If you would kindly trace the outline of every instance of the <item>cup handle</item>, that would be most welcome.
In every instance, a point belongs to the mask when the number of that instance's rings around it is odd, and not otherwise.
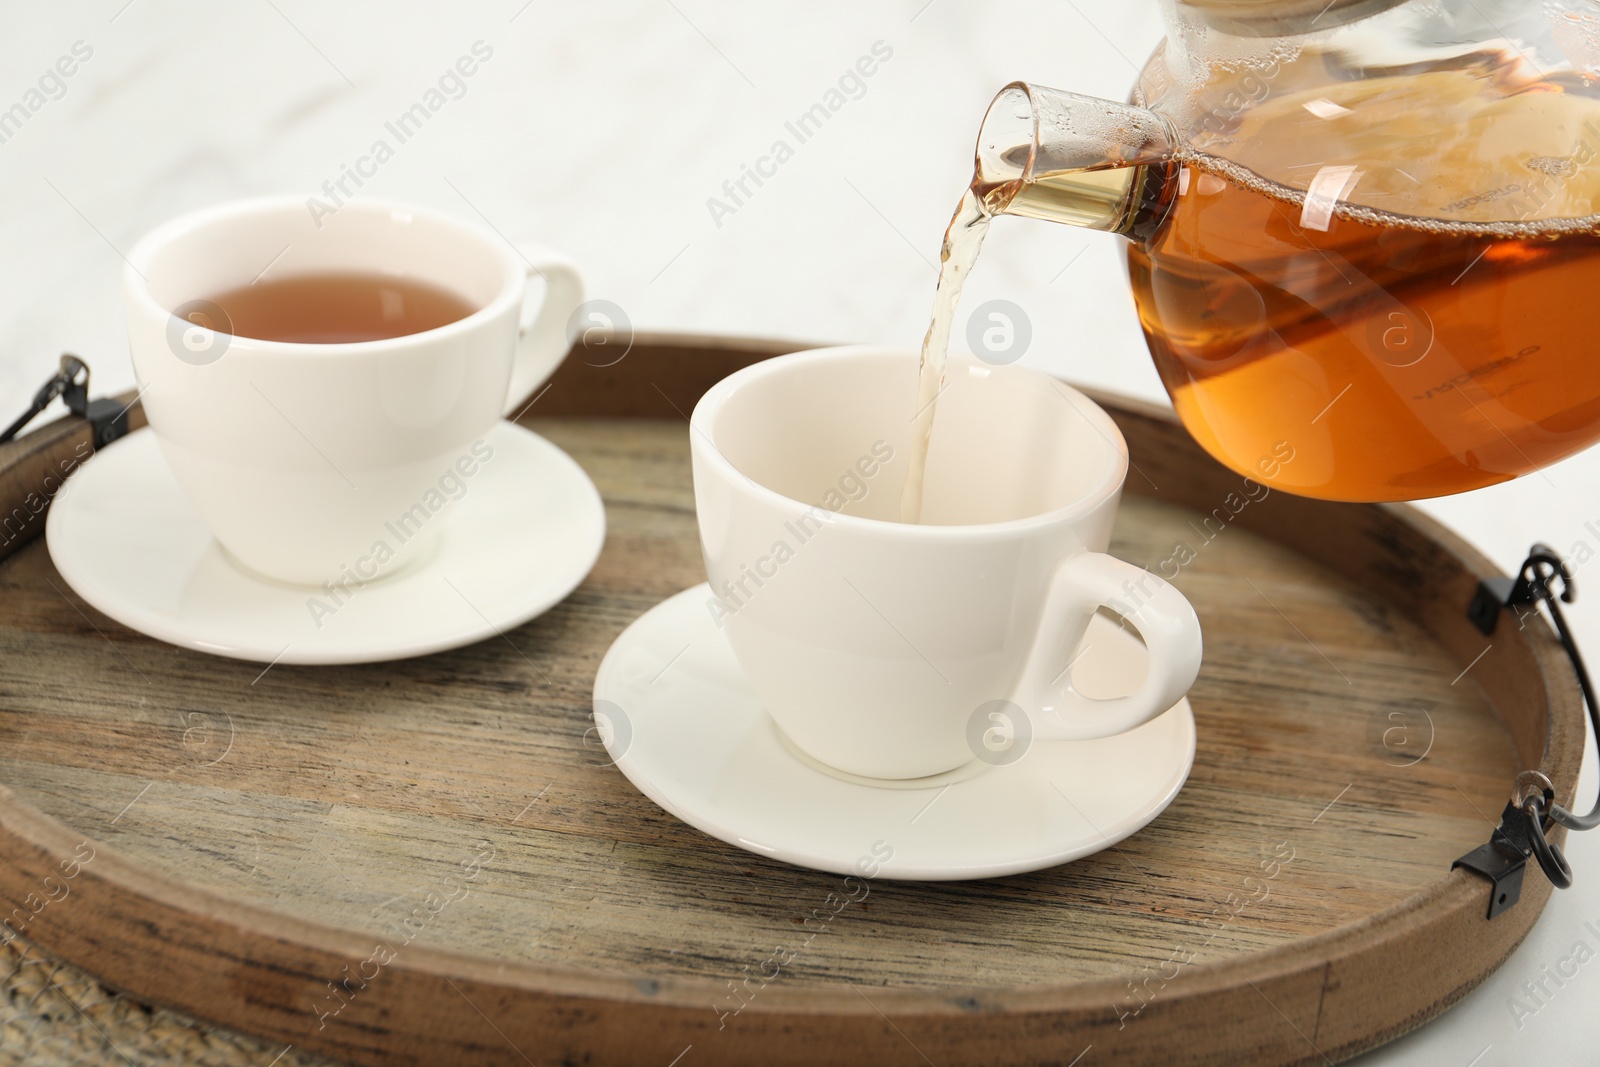
[[[521,316],[516,355],[503,414],[513,415],[535,389],[558,367],[569,351],[572,339],[567,331],[569,321],[584,299],[584,286],[575,264],[559,253],[546,249],[524,251],[529,279],[537,275],[546,281],[546,291],[542,302],[532,307],[525,303]]]
[[[1057,570],[1046,598],[1043,620],[1027,660],[1016,703],[1030,714],[1032,737],[1041,740],[1088,740],[1127,732],[1165,712],[1187,693],[1197,675],[1202,659],[1202,637],[1198,619],[1190,603],[1173,586],[1151,573],[1105,553],[1087,552],[1071,556]],[[1132,694],[1108,699],[1089,698],[1072,687],[1070,672],[1061,670],[1063,647],[1072,634],[1082,635],[1088,618],[1101,604],[1114,609],[1137,630],[1147,646],[1149,663],[1145,680]]]

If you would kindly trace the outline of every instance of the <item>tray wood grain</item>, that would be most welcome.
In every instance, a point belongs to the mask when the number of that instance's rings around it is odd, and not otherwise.
[[[345,668],[262,666],[193,654],[129,632],[82,603],[51,567],[35,511],[86,448],[87,428],[68,418],[0,450],[0,700],[0,896],[17,932],[130,992],[265,1037],[370,1064],[1069,1063],[1190,1064],[1288,1064],[1338,1061],[1397,1036],[1446,1009],[1502,962],[1540,914],[1550,887],[1533,871],[1518,906],[1488,922],[1487,883],[1449,863],[1484,840],[1518,769],[1540,766],[1570,804],[1584,739],[1581,701],[1560,647],[1543,626],[1478,634],[1463,614],[1476,582],[1494,568],[1464,542],[1411,508],[1313,502],[1274,492],[1232,513],[1243,481],[1208,458],[1160,408],[1101,396],[1128,438],[1134,465],[1112,551],[1154,568],[1184,544],[1194,553],[1175,581],[1196,606],[1207,636],[1207,659],[1192,695],[1200,743],[1191,782],[1162,817],[1120,846],[1051,871],[975,883],[880,883],[818,927],[843,879],[762,859],[704,836],[660,811],[605,762],[590,731],[590,685],[602,654],[628,622],[703,576],[694,523],[685,418],[704,389],[735,368],[800,345],[661,335],[575,353],[521,417],[582,463],[604,495],[610,529],[596,571],[563,605],[496,640],[412,661]],[[794,954],[772,975],[778,945]]]

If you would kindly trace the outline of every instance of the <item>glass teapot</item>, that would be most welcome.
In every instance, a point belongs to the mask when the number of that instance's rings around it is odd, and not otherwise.
[[[1600,275],[1600,2],[1582,0],[1162,0],[1168,31],[1125,104],[1015,82],[990,105],[979,136],[974,186],[986,213],[1025,216],[1111,231],[1126,237],[1132,291],[1150,350],[1185,428],[1217,459],[1248,476],[1301,495],[1355,501],[1416,499],[1473,489],[1535,471],[1600,439],[1600,348],[1593,331]]]

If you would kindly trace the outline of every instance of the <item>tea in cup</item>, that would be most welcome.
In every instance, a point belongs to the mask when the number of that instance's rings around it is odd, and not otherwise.
[[[224,204],[171,220],[141,240],[128,256],[124,285],[131,351],[144,409],[164,456],[189,500],[230,557],[247,571],[282,582],[320,586],[353,573],[364,581],[426,557],[445,522],[450,482],[485,460],[483,437],[504,412],[552,373],[568,351],[567,322],[582,300],[582,284],[572,263],[552,251],[518,252],[487,231],[430,209],[375,201],[356,201],[315,219],[300,198],[273,197]],[[530,312],[524,306],[529,280],[536,274],[546,281],[543,302]]]

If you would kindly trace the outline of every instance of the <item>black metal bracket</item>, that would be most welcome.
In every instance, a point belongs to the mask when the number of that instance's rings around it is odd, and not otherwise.
[[[92,447],[97,450],[128,434],[128,406],[108,398],[89,400],[90,368],[77,356],[68,353],[61,356],[59,370],[37,392],[29,408],[0,434],[0,443],[11,441],[59,395],[71,413],[89,421],[92,429]]]
[[[1557,804],[1550,780],[1538,771],[1522,771],[1513,785],[1512,795],[1489,842],[1456,860],[1451,867],[1464,867],[1488,878],[1492,886],[1487,915],[1491,920],[1518,901],[1528,858],[1533,857],[1555,888],[1569,888],[1573,873],[1560,847],[1547,839],[1547,832],[1556,822],[1572,830],[1585,830],[1600,825],[1600,800],[1588,815],[1578,815]],[[1494,632],[1502,610],[1512,611],[1521,627],[1527,614],[1539,615],[1538,604],[1544,604],[1573,667],[1595,735],[1600,738],[1600,712],[1586,667],[1559,605],[1573,602],[1577,592],[1569,568],[1552,548],[1536,543],[1514,577],[1493,577],[1481,580],[1467,609],[1467,616],[1486,637]],[[1552,590],[1552,582],[1559,582],[1559,592]]]
[[[1520,809],[1508,802],[1498,827],[1493,831],[1490,841],[1454,861],[1452,868],[1465,867],[1489,879],[1492,887],[1486,917],[1491,920],[1517,903],[1523,883],[1526,863],[1534,852]]]
[[[1486,636],[1492,635],[1502,609],[1514,608],[1519,602],[1515,595],[1517,591],[1517,578],[1498,576],[1481,580],[1467,611],[1468,618]]]

